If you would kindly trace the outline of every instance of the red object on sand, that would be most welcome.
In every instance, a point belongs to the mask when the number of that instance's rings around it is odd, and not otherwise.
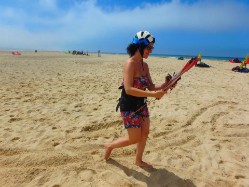
[[[15,55],[20,55],[22,54],[18,51],[13,51],[12,54]]]

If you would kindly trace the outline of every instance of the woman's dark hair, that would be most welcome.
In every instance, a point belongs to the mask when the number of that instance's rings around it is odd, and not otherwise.
[[[143,43],[137,44],[132,43],[128,45],[127,49],[127,53],[128,53],[130,57],[134,55],[137,50],[139,50],[140,53],[143,58],[143,51],[146,47],[147,46]]]
[[[130,57],[134,55],[138,48],[139,47],[138,44],[136,44],[132,43],[128,45],[126,49],[128,54],[129,54]]]

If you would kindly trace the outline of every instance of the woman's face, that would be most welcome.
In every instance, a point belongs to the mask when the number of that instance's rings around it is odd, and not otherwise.
[[[152,53],[153,48],[154,49],[153,45],[155,44],[151,42],[148,46],[144,49],[143,58],[147,59],[150,53]]]

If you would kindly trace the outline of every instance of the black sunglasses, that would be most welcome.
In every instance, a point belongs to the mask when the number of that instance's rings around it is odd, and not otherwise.
[[[148,50],[153,50],[154,48],[154,47],[149,45],[145,48]]]

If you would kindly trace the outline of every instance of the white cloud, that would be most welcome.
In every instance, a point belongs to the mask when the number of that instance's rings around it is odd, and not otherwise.
[[[38,4],[32,4],[32,7],[37,7],[37,10],[27,11],[29,7],[15,9],[14,7],[3,8],[0,14],[0,32],[1,36],[6,36],[0,38],[0,48],[15,46],[19,48],[25,46],[34,48],[41,47],[55,49],[66,43],[80,42],[89,44],[95,40],[103,39],[105,36],[116,35],[120,33],[133,33],[140,29],[149,28],[155,30],[159,29],[164,31],[175,30],[193,30],[203,32],[223,32],[235,30],[238,28],[249,30],[249,25],[246,24],[249,17],[248,6],[246,7],[236,1],[202,1],[192,4],[182,4],[178,1],[166,2],[162,4],[146,4],[145,6],[127,10],[119,10],[115,9],[108,12],[103,10],[93,1],[88,0],[80,3],[76,3],[67,9],[60,10],[56,0],[39,0]],[[35,24],[37,28],[32,28],[32,24]],[[8,20],[12,20],[11,26]]]

